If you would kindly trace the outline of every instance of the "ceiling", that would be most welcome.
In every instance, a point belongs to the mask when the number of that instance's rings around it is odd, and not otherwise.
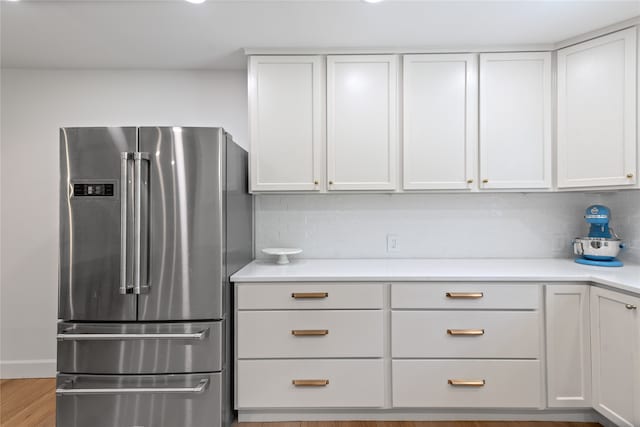
[[[242,48],[257,48],[476,48],[486,46],[523,45],[552,43],[640,15],[640,1],[412,1],[390,0],[377,4],[364,3],[358,0],[333,0],[327,1],[291,0],[287,1],[255,0],[209,1],[198,6],[179,0],[146,0],[132,1],[114,0],[36,1],[0,2],[1,61],[3,67],[58,68],[243,69],[246,63]]]

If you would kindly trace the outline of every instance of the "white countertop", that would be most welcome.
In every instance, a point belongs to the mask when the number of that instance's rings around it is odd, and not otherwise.
[[[600,267],[580,265],[569,259],[292,259],[290,264],[278,265],[271,261],[256,260],[247,265],[232,276],[231,280],[236,283],[245,282],[339,281],[530,281],[543,282],[566,281],[588,281],[633,293],[640,294],[640,265],[626,265],[622,267]]]

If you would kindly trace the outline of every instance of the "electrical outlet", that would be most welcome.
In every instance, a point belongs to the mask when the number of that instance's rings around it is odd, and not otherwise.
[[[398,252],[400,251],[399,244],[399,239],[397,235],[393,234],[388,234],[387,237],[387,252]]]

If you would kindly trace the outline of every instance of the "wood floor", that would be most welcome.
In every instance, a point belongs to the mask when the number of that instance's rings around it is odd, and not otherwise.
[[[45,379],[10,380],[0,380],[0,427],[55,427],[55,379],[47,378]]]
[[[55,379],[0,380],[0,427],[55,427]],[[275,423],[238,423],[236,427],[543,427],[547,426],[560,427],[600,427],[599,424],[556,422],[472,422],[453,421],[447,422],[371,422],[349,421],[347,422],[297,422]]]

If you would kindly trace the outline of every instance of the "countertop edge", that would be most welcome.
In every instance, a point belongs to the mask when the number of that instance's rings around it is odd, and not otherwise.
[[[246,273],[241,270],[231,276],[231,280],[234,284],[247,283],[270,283],[279,282],[283,283],[306,282],[387,282],[395,283],[402,282],[452,282],[456,281],[483,282],[507,282],[511,281],[526,282],[587,282],[640,296],[640,272],[637,280],[624,277],[622,281],[610,277],[612,273],[620,272],[622,270],[609,270],[601,272],[595,271],[587,271],[579,273],[569,271],[565,274],[560,274],[556,271],[546,275],[538,273],[530,274],[484,274],[480,273],[474,274],[471,267],[469,274],[457,275],[408,275],[373,274],[369,275],[355,274],[331,274],[323,275],[305,274],[300,272],[290,273],[280,271],[272,274],[262,274],[254,272]],[[549,259],[548,262],[553,263],[563,262],[565,260]],[[252,261],[245,268],[251,265],[261,267],[256,261]],[[509,260],[502,259],[498,262],[510,264]],[[632,269],[637,270],[640,266],[630,265]],[[351,260],[339,260],[343,263],[347,263]],[[514,264],[518,264],[518,260],[514,260]],[[571,264],[567,264],[568,271]],[[542,264],[546,260],[540,260]],[[634,284],[630,285],[631,279]],[[356,262],[363,260],[352,260]]]

